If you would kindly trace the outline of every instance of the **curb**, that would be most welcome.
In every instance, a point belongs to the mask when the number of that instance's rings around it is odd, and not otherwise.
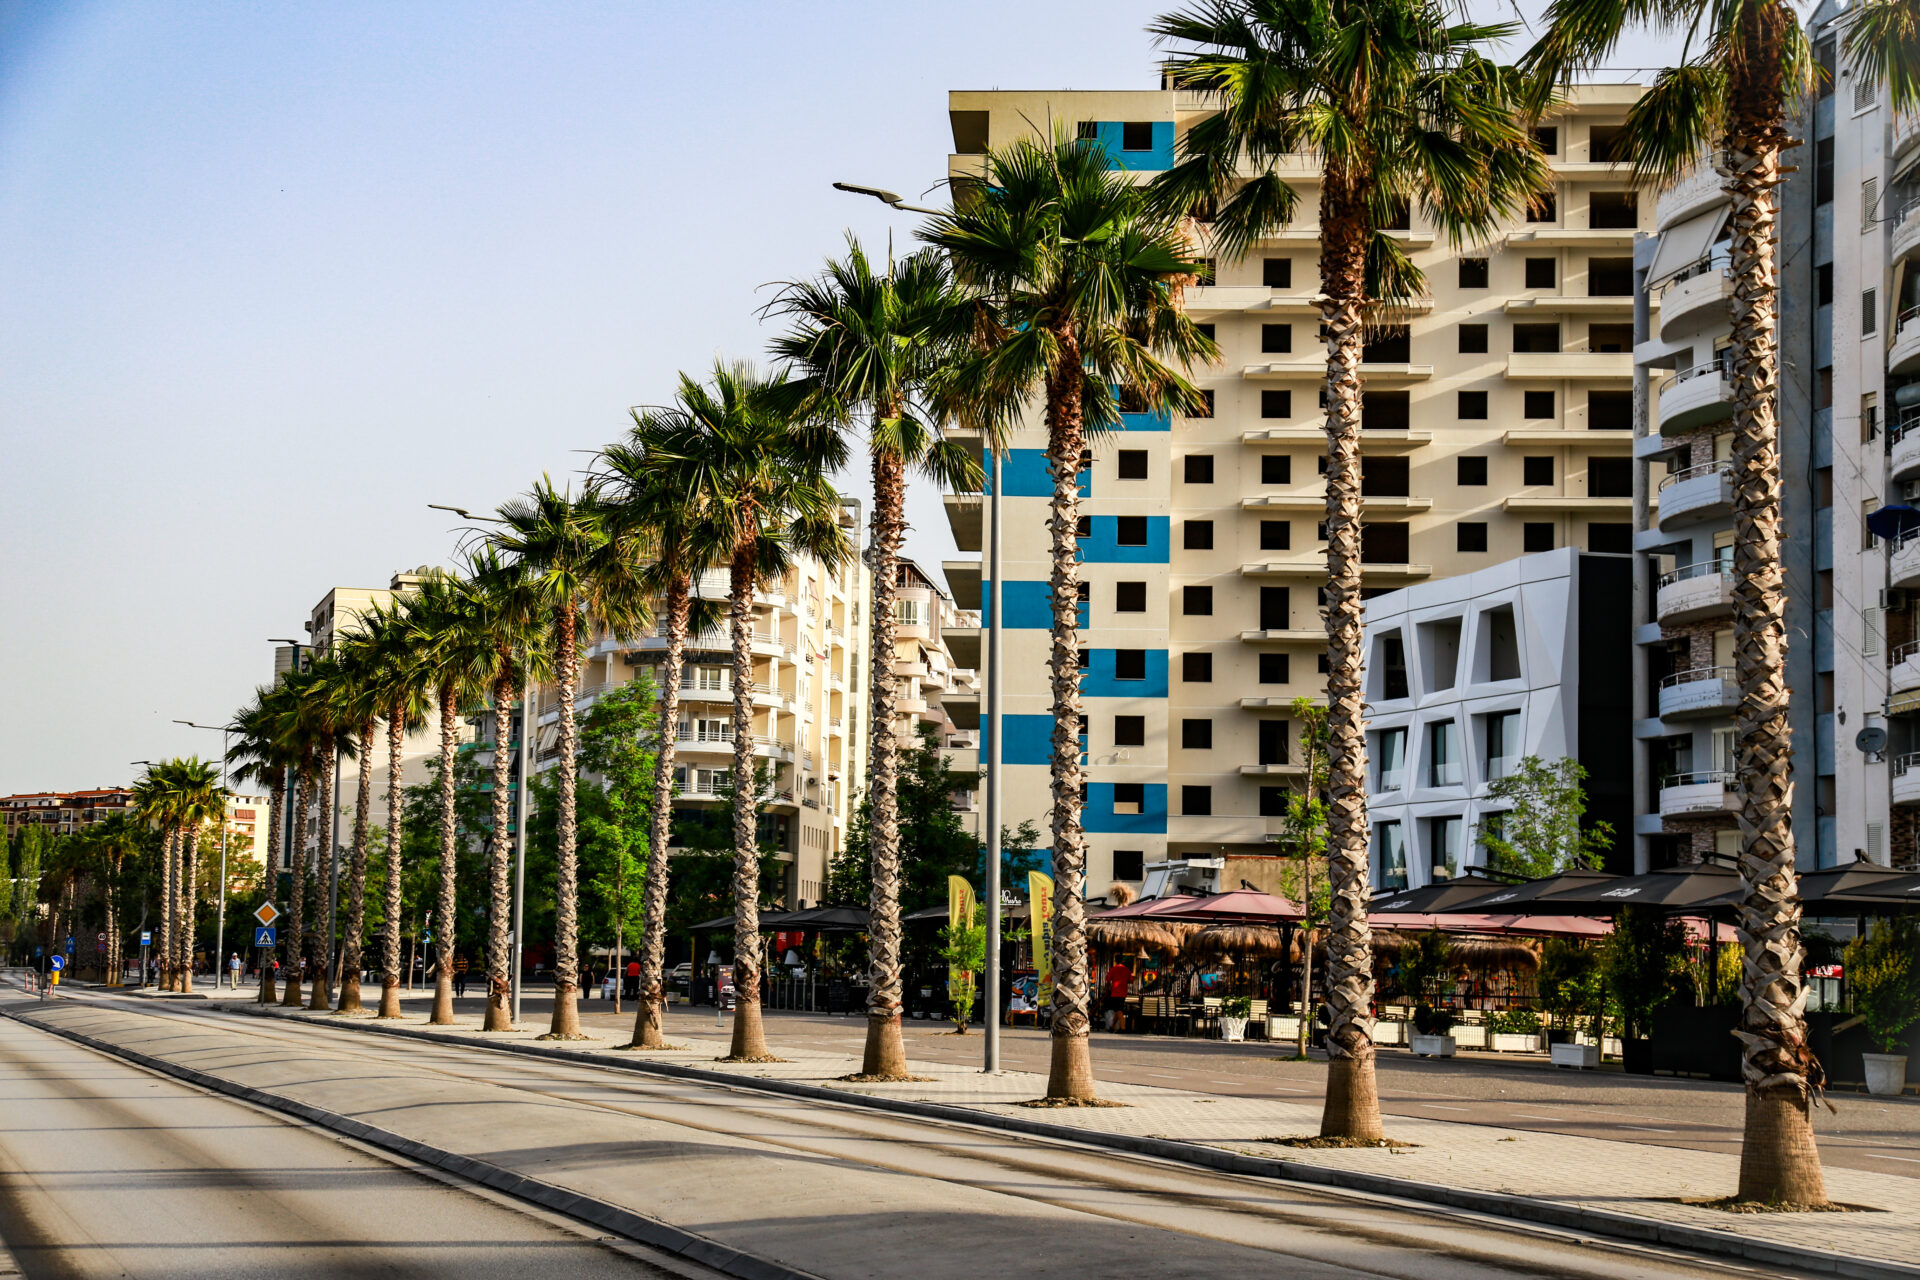
[[[208,1090],[287,1115],[566,1216],[742,1280],[823,1280],[817,1275],[736,1250],[661,1220],[444,1149],[425,1144],[344,1116],[121,1047],[68,1029],[46,1025],[10,1009],[0,1009],[0,1015],[78,1044]],[[10,1258],[0,1245],[0,1279],[15,1273],[5,1270]]]
[[[1855,1280],[1920,1280],[1920,1266],[1755,1239],[1729,1232],[1511,1194],[1476,1190],[1243,1154],[1202,1144],[1081,1129],[954,1105],[890,1098],[765,1077],[747,1077],[673,1063],[548,1047],[533,1043],[424,1032],[405,1026],[351,1019],[352,1029],[434,1043],[451,1043],[548,1059],[854,1106],[1104,1148],[1240,1175],[1313,1185],[1448,1207],[1524,1223],[1580,1231],[1629,1243],[1664,1246],[1709,1256],[1797,1269]],[[226,1010],[285,1020],[322,1021],[317,1017],[273,1012],[243,1005]],[[342,1020],[332,1019],[322,1025],[341,1026]]]

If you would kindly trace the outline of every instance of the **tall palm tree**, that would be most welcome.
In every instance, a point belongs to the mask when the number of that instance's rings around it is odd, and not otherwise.
[[[380,962],[382,989],[378,1018],[394,1019],[402,1016],[399,1000],[401,980],[402,852],[404,743],[407,733],[424,725],[429,708],[422,651],[417,647],[409,616],[410,598],[387,607],[376,606],[361,620],[366,646],[366,676],[370,693],[387,728],[387,793],[385,873],[383,896],[383,930]],[[363,895],[365,859],[358,859],[361,868],[355,872]],[[370,755],[363,758],[363,774],[371,765]]]
[[[1178,307],[1179,283],[1197,269],[1174,220],[1153,212],[1123,175],[1109,170],[1105,151],[1060,134],[1050,142],[1023,140],[987,155],[985,180],[920,233],[950,256],[955,279],[985,300],[974,339],[979,352],[962,384],[979,396],[970,413],[990,421],[1037,397],[1043,410],[1052,487],[1049,519],[1052,617],[1049,667],[1053,696],[1051,835],[1057,891],[1054,915],[1052,1051],[1048,1098],[1082,1102],[1095,1096],[1089,1048],[1089,978],[1082,897],[1086,860],[1079,739],[1078,476],[1084,446],[1119,422],[1119,394],[1151,410],[1198,407],[1200,395],[1174,364],[1217,358],[1217,348]]]
[[[358,763],[356,801],[347,879],[347,906],[341,940],[340,983],[335,1012],[360,1013],[364,1008],[360,985],[372,788],[374,733],[387,706],[389,649],[395,625],[384,611],[375,607],[356,621],[355,628],[334,645],[335,677],[329,690],[336,713],[351,726]]]
[[[133,809],[139,819],[159,832],[161,839],[161,878],[158,946],[155,953],[160,975],[161,989],[173,990],[175,949],[173,939],[176,863],[179,836],[176,795],[169,768],[164,764],[152,764],[134,785]]]
[[[328,654],[312,664],[302,711],[311,721],[315,744],[315,773],[320,816],[312,893],[313,925],[308,930],[315,962],[307,1009],[323,1012],[331,1007],[338,932],[334,887],[338,882],[339,849],[336,831],[339,800],[334,791],[343,758],[352,759],[361,710],[337,657]]]
[[[88,841],[96,857],[103,893],[104,916],[103,929],[107,937],[106,968],[108,986],[119,986],[124,970],[120,907],[123,888],[121,878],[126,858],[139,851],[143,843],[141,828],[136,818],[124,813],[116,813],[85,831]]]
[[[660,671],[660,732],[656,754],[650,838],[639,951],[641,993],[630,1047],[652,1049],[664,1046],[664,965],[676,735],[687,637],[719,623],[711,601],[698,598],[693,588],[700,573],[728,559],[723,533],[706,518],[699,494],[676,480],[672,463],[659,454],[660,443],[688,427],[690,411],[683,399],[670,408],[632,410],[634,426],[625,441],[602,450],[595,479],[596,493],[606,510],[609,532],[634,562],[644,563],[644,582],[659,598],[658,629],[664,643]]]
[[[548,1039],[583,1040],[578,1011],[579,925],[576,794],[578,769],[577,699],[582,629],[603,626],[617,639],[633,634],[648,616],[650,601],[637,569],[610,535],[605,511],[590,493],[577,499],[544,477],[527,496],[501,506],[491,544],[517,564],[534,607],[545,616],[557,689],[555,994]]]
[[[1558,81],[1603,62],[1631,24],[1683,39],[1677,64],[1664,69],[1629,111],[1622,141],[1638,182],[1665,186],[1713,156],[1730,199],[1732,313],[1729,379],[1733,391],[1734,663],[1742,698],[1736,717],[1734,768],[1739,781],[1740,871],[1746,894],[1736,916],[1745,951],[1741,1026],[1746,1105],[1738,1194],[1741,1199],[1787,1204],[1822,1204],[1827,1198],[1809,1111],[1821,1076],[1805,1028],[1799,900],[1790,816],[1791,782],[1778,428],[1778,196],[1798,109],[1815,80],[1815,62],[1797,13],[1783,0],[1717,5],[1704,0],[1554,0],[1544,16],[1544,33],[1523,60],[1543,101]]]
[[[773,343],[803,411],[850,429],[864,415],[871,458],[873,501],[867,557],[871,573],[870,645],[869,817],[871,864],[868,1031],[861,1074],[877,1078],[903,1078],[908,1072],[900,1028],[903,994],[899,897],[901,862],[897,792],[899,759],[894,602],[899,551],[906,531],[905,498],[909,474],[916,469],[936,483],[958,489],[977,488],[981,468],[963,447],[939,434],[939,402],[971,333],[975,312],[972,296],[954,286],[944,253],[923,250],[877,272],[857,240],[849,236],[846,257],[829,261],[820,276],[786,285],[771,309],[793,320],[793,328]]]
[[[293,768],[295,795],[294,806],[293,859],[290,865],[286,946],[288,963],[281,1001],[282,1007],[299,1008],[302,1003],[302,982],[312,963],[314,924],[308,908],[317,905],[313,867],[315,855],[308,845],[307,826],[315,797],[322,736],[314,707],[318,698],[312,664],[285,674],[271,694],[277,736]]]
[[[201,830],[211,823],[222,826],[226,821],[229,790],[220,782],[220,770],[215,764],[195,757],[171,762],[175,800],[175,819],[180,829],[180,866],[176,876],[175,922],[177,990],[191,993],[195,950],[198,869],[196,851]],[[215,894],[224,894],[224,886],[214,886]]]
[[[453,969],[457,945],[456,915],[458,836],[456,766],[461,707],[484,696],[497,651],[487,628],[487,615],[472,582],[448,573],[427,578],[409,601],[406,613],[406,643],[417,656],[423,679],[431,686],[439,733],[440,861],[435,913],[437,944],[434,1003],[429,1022],[436,1025],[453,1024]]]
[[[235,714],[232,722],[238,732],[230,744],[227,757],[230,781],[236,786],[266,786],[270,801],[268,834],[262,858],[270,897],[277,897],[277,864],[284,836],[283,809],[290,758],[275,733],[271,688],[259,688],[252,700]],[[271,964],[261,964],[261,1002],[270,1004],[275,998]]]
[[[1458,21],[1444,0],[1205,0],[1150,23],[1153,35],[1181,47],[1169,69],[1174,84],[1218,92],[1222,109],[1187,131],[1178,163],[1155,181],[1155,201],[1181,212],[1214,211],[1210,238],[1217,251],[1234,258],[1291,222],[1297,198],[1277,170],[1290,154],[1315,153],[1320,161],[1320,305],[1327,352],[1326,600],[1329,791],[1328,848],[1333,896],[1327,936],[1330,1069],[1322,1121],[1322,1135],[1375,1142],[1382,1137],[1374,1073],[1371,940],[1365,912],[1369,888],[1362,638],[1360,465],[1363,345],[1367,328],[1381,318],[1380,304],[1404,301],[1425,288],[1421,273],[1385,229],[1395,212],[1416,203],[1456,244],[1490,235],[1544,189],[1551,175],[1524,118],[1523,79],[1482,52],[1512,28]]]
[[[839,499],[826,474],[846,461],[845,441],[831,425],[811,422],[781,409],[782,390],[745,364],[717,363],[708,386],[683,375],[677,398],[687,412],[657,447],[688,502],[698,504],[722,534],[729,551],[729,608],[733,677],[733,798],[736,1014],[729,1059],[765,1061],[767,1052],[760,1007],[759,854],[753,723],[754,667],[751,645],[754,597],[761,584],[788,574],[799,556],[811,556],[829,571],[842,565],[851,551],[839,521]]]

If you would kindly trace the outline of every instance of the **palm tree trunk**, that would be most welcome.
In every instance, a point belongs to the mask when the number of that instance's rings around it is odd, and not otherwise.
[[[509,938],[511,902],[509,876],[513,838],[510,826],[516,816],[512,812],[512,719],[517,691],[516,673],[510,654],[501,654],[501,673],[494,686],[495,742],[493,764],[492,827],[489,846],[488,993],[483,1031],[512,1031],[510,1002],[511,990],[511,962]],[[521,734],[531,734],[533,726],[523,707]],[[517,820],[525,823],[528,815],[521,813]]]
[[[403,819],[403,748],[406,729],[406,705],[397,698],[388,711],[388,770],[386,874],[383,905],[384,932],[382,943],[382,992],[378,1015],[382,1019],[400,1018],[400,933],[402,904],[401,827]]]
[[[1083,770],[1080,761],[1080,674],[1078,624],[1078,474],[1084,441],[1081,398],[1084,375],[1077,335],[1070,326],[1057,332],[1060,352],[1045,395],[1053,489],[1050,506],[1052,620],[1049,666],[1053,697],[1051,829],[1055,888],[1053,914],[1051,1020],[1051,1057],[1047,1098],[1089,1101],[1096,1095],[1090,1056],[1090,993],[1083,895],[1086,853],[1082,814]]]
[[[305,909],[308,855],[306,844],[306,831],[313,786],[310,771],[303,769],[297,774],[293,840],[293,860],[288,872],[290,882],[286,944],[287,962],[282,1003],[283,1007],[298,1008],[302,1004],[301,987],[306,957]]]
[[[370,811],[372,802],[372,763],[375,720],[369,716],[359,727],[360,752],[347,910],[343,930],[340,990],[336,1011],[344,1013],[363,1012],[363,1005],[360,985]]]
[[[108,882],[104,888],[105,928],[108,944],[106,956],[107,970],[105,977],[106,986],[122,986],[122,941],[119,931],[119,914],[117,908],[117,898],[123,857],[116,851],[110,855],[108,866],[109,875]]]
[[[1802,980],[1803,958],[1791,815],[1791,731],[1788,715],[1778,433],[1776,188],[1783,179],[1780,150],[1786,145],[1785,99],[1776,76],[1767,84],[1736,76],[1727,151],[1731,213],[1734,546],[1734,656],[1742,700],[1736,716],[1735,768],[1739,781],[1740,871],[1746,895],[1736,915],[1745,950],[1740,1028],[1747,1099],[1738,1198],[1772,1204],[1815,1205],[1828,1201],[1809,1111],[1823,1074],[1807,1041]],[[1750,15],[1741,28],[1750,66],[1777,67],[1790,19],[1768,10]]]
[[[577,768],[575,699],[578,680],[578,616],[571,603],[553,612],[558,705],[556,916],[555,994],[549,1032],[544,1038],[566,1040],[584,1039],[579,1020],[577,812],[576,807]]]
[[[734,972],[736,1011],[729,1056],[731,1060],[762,1061],[770,1057],[764,1037],[760,1005],[759,866],[756,778],[754,767],[752,709],[754,685],[751,640],[756,573],[751,542],[736,551],[731,565],[730,616],[733,675],[733,799],[735,924],[734,935]]]
[[[901,1026],[902,1000],[900,893],[901,858],[898,805],[899,744],[895,723],[897,696],[894,602],[897,584],[896,562],[904,532],[905,466],[892,451],[876,450],[872,458],[874,509],[871,521],[870,716],[869,730],[870,912],[869,939],[870,979],[868,1026],[861,1074],[888,1080],[908,1076]],[[883,417],[898,413],[898,405],[882,406]]]
[[[1371,939],[1367,915],[1369,883],[1362,647],[1360,478],[1361,380],[1367,223],[1362,185],[1329,168],[1322,185],[1322,316],[1327,332],[1327,585],[1329,814],[1327,832],[1331,897],[1328,927],[1329,1072],[1320,1135],[1372,1142],[1383,1138],[1377,1095],[1371,1007],[1373,992]]]
[[[175,902],[176,920],[175,925],[177,990],[183,993],[192,993],[195,949],[196,881],[197,842],[199,824],[196,820],[184,831],[180,847],[180,866],[175,878],[176,898]]]
[[[664,965],[666,934],[665,918],[669,886],[668,850],[671,837],[673,775],[684,650],[691,600],[691,577],[683,574],[674,576],[665,594],[666,633],[659,716],[660,733],[655,765],[652,822],[643,905],[643,920],[639,951],[641,992],[631,1047],[652,1049],[664,1047]]]
[[[162,847],[162,882],[160,898],[160,935],[158,951],[161,990],[173,990],[174,948],[173,937],[176,861],[178,827],[168,823],[163,832]]]
[[[320,803],[319,843],[316,850],[312,905],[313,928],[309,929],[314,961],[307,1008],[313,1011],[325,1011],[331,1006],[332,974],[336,927],[332,897],[329,891],[337,851],[334,838],[334,819],[337,808],[334,779],[339,749],[330,734],[324,741],[318,787]]]
[[[453,1024],[453,973],[457,942],[455,914],[457,879],[457,818],[456,809],[457,699],[456,686],[450,681],[439,690],[440,776],[440,847],[439,890],[436,911],[438,938],[435,969],[435,991],[430,1023],[436,1025]]]

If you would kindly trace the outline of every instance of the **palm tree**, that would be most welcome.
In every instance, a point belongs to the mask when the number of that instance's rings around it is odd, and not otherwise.
[[[1382,1136],[1374,1074],[1371,941],[1365,913],[1369,889],[1361,602],[1360,460],[1363,344],[1368,326],[1382,318],[1380,304],[1406,300],[1425,287],[1421,274],[1385,228],[1392,214],[1415,203],[1457,243],[1490,235],[1544,189],[1550,174],[1524,118],[1521,76],[1487,59],[1482,46],[1511,34],[1511,27],[1458,22],[1439,0],[1208,0],[1150,23],[1153,35],[1184,47],[1169,67],[1175,85],[1218,92],[1222,109],[1187,132],[1178,164],[1155,181],[1155,199],[1172,210],[1212,214],[1212,242],[1232,258],[1291,222],[1296,194],[1277,172],[1287,155],[1308,152],[1320,157],[1320,305],[1327,351],[1326,484],[1329,811],[1327,836],[1333,898],[1327,935],[1330,1068],[1321,1129],[1323,1136],[1377,1142]],[[1237,174],[1243,163],[1255,170],[1244,182]]]
[[[417,648],[409,616],[411,600],[388,607],[375,606],[361,621],[367,647],[369,690],[387,727],[387,819],[381,967],[382,992],[378,1018],[394,1019],[402,1016],[399,1000],[401,980],[400,923],[403,909],[402,896],[403,750],[407,733],[424,725],[429,708],[421,651]],[[357,858],[356,876],[363,894],[364,858]],[[363,757],[363,775],[371,761]]]
[[[359,767],[348,881],[348,901],[341,942],[340,990],[335,1012],[360,1013],[364,1008],[360,986],[370,817],[372,804],[373,740],[378,721],[389,708],[390,655],[397,624],[390,613],[376,606],[357,620],[354,631],[341,638],[333,650],[337,676],[330,690],[337,714],[352,727]],[[398,767],[398,741],[404,738],[404,720],[397,738],[391,738],[390,771]]]
[[[108,940],[106,956],[107,985],[119,986],[124,969],[119,910],[122,892],[121,877],[126,857],[139,851],[142,844],[141,829],[137,819],[124,813],[116,813],[86,830],[87,841],[97,858],[105,913],[103,927]]]
[[[174,815],[180,830],[180,866],[175,878],[176,895],[173,933],[176,940],[177,991],[191,992],[195,949],[198,868],[196,854],[199,833],[208,823],[225,824],[229,791],[221,784],[219,767],[196,757],[171,762]],[[215,892],[224,894],[224,886],[217,886]]]
[[[973,299],[954,285],[944,254],[923,250],[877,273],[857,240],[849,236],[847,256],[829,261],[819,277],[786,285],[771,309],[792,319],[794,327],[774,343],[802,411],[851,429],[857,416],[866,415],[874,500],[867,554],[871,575],[870,649],[869,814],[871,850],[869,1023],[861,1075],[886,1080],[908,1075],[901,1033],[902,1000],[897,702],[894,601],[899,550],[906,530],[905,499],[909,471],[918,470],[936,483],[959,489],[977,488],[981,467],[957,442],[940,437],[936,403],[964,349],[974,318]]]
[[[557,690],[556,831],[557,837],[555,995],[548,1040],[586,1039],[579,1026],[578,1001],[577,712],[581,627],[605,626],[614,637],[625,637],[646,621],[649,599],[636,567],[609,535],[605,513],[590,493],[578,501],[544,477],[528,496],[502,506],[491,544],[518,566],[533,607],[547,616]]]
[[[306,1008],[323,1012],[331,1007],[337,939],[336,903],[332,889],[338,882],[339,849],[335,829],[339,801],[334,791],[341,758],[354,755],[353,738],[361,726],[358,718],[361,710],[337,658],[329,655],[313,663],[302,703],[303,714],[310,720],[315,744],[316,789],[320,804],[319,846],[316,852],[312,898],[314,925],[307,930],[315,960],[315,971]]]
[[[283,1007],[296,1008],[302,1005],[301,983],[312,960],[314,930],[308,916],[308,905],[317,906],[313,861],[307,842],[307,823],[315,796],[322,735],[313,708],[317,695],[312,664],[287,673],[271,693],[276,736],[292,765],[295,785],[293,860],[289,869],[288,922],[286,943],[288,964],[281,1002]]]
[[[609,531],[634,562],[645,562],[644,581],[660,598],[658,616],[663,645],[660,680],[660,732],[655,761],[654,796],[638,961],[641,992],[630,1048],[656,1049],[664,1046],[664,969],[675,748],[685,646],[688,636],[718,624],[712,602],[695,597],[694,582],[703,571],[727,559],[722,531],[705,519],[698,493],[676,481],[672,463],[659,454],[660,443],[689,428],[690,412],[684,398],[670,408],[633,410],[634,427],[625,441],[604,449],[599,459],[595,493],[606,509]]]
[[[270,897],[277,896],[275,864],[280,855],[284,832],[283,809],[290,759],[274,731],[273,688],[259,688],[251,702],[237,712],[232,722],[238,733],[229,748],[227,758],[230,778],[235,786],[265,785],[269,792],[270,803],[268,835],[262,857]],[[261,964],[261,1003],[272,1003],[275,998],[271,964]]]
[[[1184,375],[1161,357],[1187,362],[1216,358],[1218,348],[1178,308],[1179,283],[1197,269],[1174,221],[1151,211],[1123,175],[1109,171],[1105,151],[1060,134],[1050,143],[1025,139],[987,156],[985,182],[963,194],[951,212],[934,218],[921,236],[949,254],[955,278],[985,300],[974,339],[980,352],[959,384],[978,395],[970,416],[995,421],[1037,396],[1043,408],[1053,489],[1050,508],[1052,626],[1049,665],[1053,698],[1051,835],[1057,890],[1054,918],[1052,1052],[1048,1098],[1083,1102],[1095,1096],[1088,1041],[1090,997],[1082,893],[1086,862],[1079,738],[1078,475],[1085,443],[1118,423],[1119,395],[1152,410],[1198,407],[1201,397]]]
[[[151,764],[133,787],[133,810],[140,820],[161,833],[161,878],[158,946],[156,951],[162,990],[174,989],[174,940],[176,854],[179,837],[176,800],[170,769],[164,764]]]
[[[457,944],[456,911],[458,839],[456,769],[460,707],[484,695],[496,654],[483,605],[471,581],[443,573],[426,579],[409,601],[406,616],[406,643],[418,657],[423,679],[431,685],[439,726],[440,848],[439,885],[434,919],[439,920],[434,1003],[429,1022],[436,1025],[453,1024],[453,969]]]
[[[784,576],[804,554],[831,570],[845,562],[851,551],[839,521],[839,498],[826,476],[847,457],[843,438],[829,425],[811,423],[779,408],[783,392],[747,365],[719,363],[714,368],[710,387],[683,376],[678,395],[686,414],[659,443],[657,452],[675,475],[685,501],[698,505],[724,538],[729,551],[729,606],[733,675],[733,706],[734,962],[737,1006],[729,1060],[760,1061],[768,1059],[760,1008],[759,855],[753,721],[754,667],[751,647],[754,596],[762,582]]]
[[[1665,186],[1713,156],[1730,199],[1732,318],[1728,377],[1732,388],[1734,555],[1734,663],[1742,697],[1736,717],[1734,767],[1739,779],[1740,870],[1746,894],[1736,916],[1746,953],[1740,1028],[1747,1107],[1737,1196],[1743,1200],[1796,1205],[1824,1204],[1826,1195],[1809,1109],[1820,1075],[1803,1019],[1801,917],[1790,816],[1791,785],[1778,422],[1778,196],[1798,107],[1814,84],[1815,62],[1795,9],[1779,0],[1721,6],[1702,0],[1665,0],[1629,5],[1610,0],[1553,0],[1544,17],[1545,31],[1523,60],[1543,101],[1556,83],[1605,59],[1632,23],[1684,38],[1679,62],[1663,70],[1628,113],[1622,144],[1639,183]],[[1848,42],[1856,59],[1870,68],[1891,69],[1899,24],[1878,17]],[[1910,68],[1893,75],[1896,97],[1911,80]],[[1879,15],[1893,15],[1902,6],[1880,5]]]

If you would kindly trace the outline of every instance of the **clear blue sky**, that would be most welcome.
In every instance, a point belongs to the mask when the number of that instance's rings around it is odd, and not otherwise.
[[[849,227],[879,247],[891,228],[906,245],[912,221],[828,187],[835,178],[871,182],[917,196],[944,175],[947,89],[1150,87],[1153,51],[1141,28],[1160,0],[667,5],[0,3],[0,432],[7,488],[0,502],[0,793],[124,782],[133,759],[218,749],[216,738],[170,724],[174,717],[219,722],[271,671],[270,636],[294,635],[320,595],[334,585],[384,585],[393,570],[447,559],[451,521],[425,502],[491,507],[546,471],[563,477],[623,429],[626,405],[665,397],[677,370],[761,352],[768,334],[754,314],[771,283],[810,271]],[[917,497],[912,552],[937,563],[950,548],[936,498]]]

